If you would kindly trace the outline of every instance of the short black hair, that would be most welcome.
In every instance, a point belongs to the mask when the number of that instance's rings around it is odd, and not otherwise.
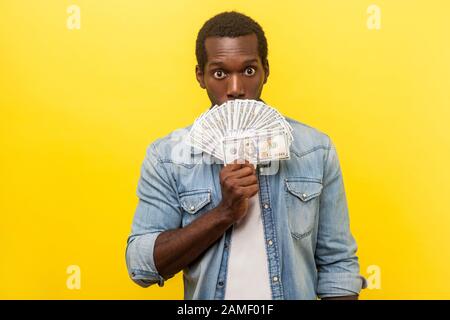
[[[261,61],[264,66],[267,62],[267,57],[268,53],[267,42],[263,29],[256,21],[244,14],[234,11],[223,12],[216,15],[205,22],[205,23],[199,31],[196,42],[196,52],[197,62],[201,70],[203,71],[207,61],[207,55],[205,47],[205,41],[207,37],[229,37],[233,38],[252,34],[256,34],[258,45],[258,50]]]

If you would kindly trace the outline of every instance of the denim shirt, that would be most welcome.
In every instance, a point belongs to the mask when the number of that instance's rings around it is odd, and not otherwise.
[[[348,210],[342,175],[335,147],[327,135],[311,127],[286,117],[292,127],[294,140],[290,148],[290,159],[258,165],[259,195],[269,270],[269,280],[273,299],[314,299],[328,297],[354,295],[367,286],[367,282],[360,274],[356,243],[350,231]],[[224,165],[218,160],[188,145],[186,139],[189,127],[173,132],[149,145],[142,165],[137,190],[138,202],[126,248],[126,262],[130,278],[142,287],[147,287],[153,284],[163,286],[165,281],[156,268],[153,255],[155,240],[163,231],[185,227],[204,214],[216,207],[221,202],[221,190],[219,174]],[[197,259],[183,270],[184,292],[185,299],[224,299],[226,287],[227,271],[232,226],[223,235]]]

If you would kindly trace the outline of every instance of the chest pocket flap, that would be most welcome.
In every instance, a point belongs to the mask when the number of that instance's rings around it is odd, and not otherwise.
[[[306,202],[313,198],[317,197],[321,193],[322,189],[322,185],[319,181],[315,181],[291,179],[286,179],[286,186],[288,191],[292,194],[299,198],[301,201]]]
[[[208,189],[201,189],[185,192],[180,195],[180,204],[183,209],[190,214],[195,214],[201,209],[211,202],[211,191]]]

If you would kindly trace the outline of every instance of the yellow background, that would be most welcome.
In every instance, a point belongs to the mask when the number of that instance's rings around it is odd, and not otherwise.
[[[349,204],[352,231],[358,242],[362,275],[369,276],[367,268],[374,265],[381,269],[381,288],[362,291],[361,299],[450,298],[450,214],[450,131],[449,127],[450,87],[450,3],[444,0],[396,1],[242,1],[166,1],[84,0],[60,1],[2,0],[0,4],[0,249],[0,298],[86,299],[97,298],[152,299],[183,298],[181,273],[162,287],[140,288],[128,278],[124,257],[125,245],[137,201],[135,193],[141,164],[148,144],[175,129],[189,125],[208,105],[206,93],[199,88],[194,76],[196,35],[203,22],[218,12],[235,9],[250,15],[262,25],[268,38],[271,73],[262,98],[285,114],[329,134],[335,143],[340,157]],[[81,269],[81,290],[69,290],[66,285],[68,265],[78,265]],[[81,30],[68,30],[67,6],[77,4],[81,10]],[[373,3],[381,8],[381,30],[369,30],[367,7]]]

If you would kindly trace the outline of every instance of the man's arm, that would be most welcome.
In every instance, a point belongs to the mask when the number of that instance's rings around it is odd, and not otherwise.
[[[137,192],[139,200],[133,221],[131,234],[127,240],[126,255],[126,261],[129,274],[132,280],[144,288],[154,284],[164,285],[164,281],[187,266],[218,239],[232,224],[246,214],[246,208],[250,197],[257,193],[258,189],[257,179],[254,168],[249,165],[228,165],[221,170],[220,178],[222,190],[222,200],[218,207],[206,213],[184,228],[181,228],[182,216],[179,206],[176,184],[165,163],[160,162],[155,145],[151,145],[147,151],[147,155],[141,168],[141,176],[139,180]]]
[[[180,227],[182,222],[177,193],[174,182],[166,166],[171,165],[161,162],[157,149],[154,143],[147,149],[147,153],[141,168],[141,173],[137,189],[137,194],[139,201],[134,215],[131,233],[127,240],[126,253],[126,262],[129,275],[134,282],[143,287],[147,287],[156,283],[160,286],[164,285],[164,279],[158,272],[155,266],[154,259],[154,255],[155,241],[160,234],[167,230],[175,229]]]
[[[186,227],[162,232],[156,239],[154,254],[155,265],[157,270],[165,279],[169,279],[194,261],[218,239],[222,236],[229,227],[233,224],[229,214],[221,207],[219,206],[214,209],[206,213],[194,221]]]
[[[318,233],[315,257],[318,273],[317,295],[322,299],[357,299],[360,290],[366,286],[366,282],[364,278],[359,275],[359,266],[358,259],[356,255],[357,247],[355,240],[352,235],[350,230],[347,203],[341,171],[337,154],[333,144],[330,139],[328,148],[325,154],[324,167],[323,188],[320,196]]]
[[[240,219],[247,213],[248,203],[248,199],[258,192],[258,185],[254,167],[247,164],[244,165],[234,164],[223,168],[220,173],[220,180],[222,191],[222,200],[219,206],[200,217],[186,227],[161,233],[156,240],[154,253],[155,265],[160,274],[165,278],[169,278],[183,269],[194,261],[218,239],[222,236],[229,227],[236,221]]]

